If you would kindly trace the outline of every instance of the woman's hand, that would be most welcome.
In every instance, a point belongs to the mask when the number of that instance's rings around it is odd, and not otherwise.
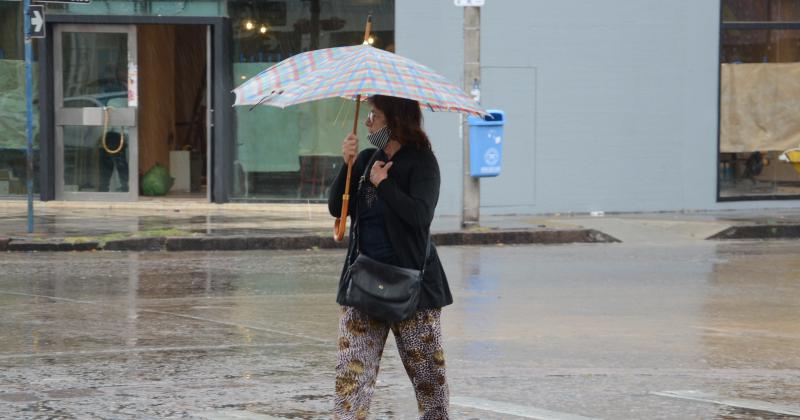
[[[356,156],[358,149],[358,137],[354,134],[350,133],[342,142],[342,155],[345,163],[349,163]]]
[[[380,183],[384,180],[388,178],[388,171],[393,166],[393,162],[386,163],[382,161],[378,161],[376,160],[373,165],[371,169],[370,176],[370,182],[377,188]]]

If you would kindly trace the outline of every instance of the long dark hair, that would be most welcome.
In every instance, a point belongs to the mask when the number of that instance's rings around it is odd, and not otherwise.
[[[386,118],[387,125],[392,134],[392,138],[396,140],[404,146],[412,146],[420,150],[432,150],[430,140],[422,127],[423,119],[419,103],[414,100],[390,96],[378,95],[370,97],[369,102],[373,107],[383,112]]]

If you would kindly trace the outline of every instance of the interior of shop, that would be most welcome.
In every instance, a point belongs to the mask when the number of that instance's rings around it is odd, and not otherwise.
[[[136,56],[133,69],[127,58],[130,36],[122,24],[55,24],[47,36],[54,40],[57,28],[63,28],[60,51],[53,52],[54,91],[60,91],[63,102],[56,108],[56,120],[67,114],[75,116],[74,108],[91,108],[91,120],[77,120],[56,124],[50,141],[55,144],[53,186],[57,200],[149,200],[151,196],[143,190],[143,180],[157,163],[176,179],[166,195],[154,198],[208,200],[210,163],[207,121],[208,93],[206,65],[208,51],[206,25],[136,24]],[[232,123],[233,139],[219,139],[234,145],[230,199],[248,201],[277,200],[325,200],[330,182],[341,166],[340,141],[353,127],[354,102],[332,99],[283,109],[264,107],[235,109]],[[370,12],[374,17],[371,44],[378,48],[394,51],[394,0],[363,0],[282,2],[243,0],[230,0],[223,11],[230,19],[232,72],[235,85],[282,60],[307,50],[358,44],[362,41],[365,18]],[[0,196],[23,194],[25,144],[24,121],[19,112],[24,96],[20,2],[0,2],[0,87]],[[52,4],[47,7],[51,14],[147,14],[153,11],[136,2],[116,2],[77,6]],[[202,9],[204,3],[184,5],[196,15],[223,13],[216,8]],[[132,99],[128,90],[131,74],[135,75],[137,97]],[[38,115],[34,115],[34,149],[38,154]],[[133,115],[134,126],[116,124],[123,115]],[[38,92],[38,65],[34,62],[34,92]],[[35,167],[35,187],[38,191],[39,167]],[[63,66],[55,70],[56,56]],[[104,117],[111,120],[105,128],[102,121]],[[362,108],[361,120],[369,109]],[[102,31],[115,25],[118,30]],[[34,97],[34,112],[39,110]],[[61,107],[70,112],[59,114]]]
[[[136,60],[132,60],[133,34],[127,26],[69,25],[56,30],[56,69],[57,89],[63,98],[63,108],[56,110],[56,119],[67,118],[69,110],[78,108],[98,115],[98,119],[88,125],[82,120],[65,120],[60,129],[63,146],[63,158],[57,163],[56,172],[63,173],[63,193],[78,199],[88,198],[91,193],[98,200],[109,194],[125,194],[128,199],[155,197],[206,199],[207,129],[206,27],[202,25],[137,25],[135,49]],[[138,185],[138,191],[130,191]]]
[[[25,101],[23,25],[21,9],[21,2],[0,1],[0,197],[7,196],[21,195],[26,193],[25,181],[26,177],[26,153],[27,145],[25,113],[18,110],[25,110]],[[36,157],[34,161],[34,171],[38,174],[38,109],[34,106],[34,152]],[[33,63],[33,73],[38,75],[38,63]],[[38,177],[34,182],[34,191],[39,192]],[[38,58],[38,48],[34,43],[34,59]],[[37,85],[35,76],[33,82]]]
[[[800,157],[800,124],[796,117],[799,111],[800,81],[800,29],[787,29],[779,23],[800,21],[800,2],[787,0],[759,1],[725,0],[723,4],[723,27],[721,38],[720,101],[720,141],[719,170],[720,198],[800,197],[800,160],[795,161],[794,155]],[[758,29],[725,29],[726,22],[763,22]],[[776,25],[770,29],[770,22]]]
[[[157,164],[169,170],[174,180],[166,198],[206,199],[208,181],[206,177],[208,161],[207,150],[207,105],[208,97],[207,76],[206,25],[138,25],[137,30],[139,113],[138,142],[139,151],[138,168],[140,177],[144,177]],[[140,182],[140,199],[147,199],[146,183]]]
[[[341,140],[352,130],[355,111],[355,102],[342,99],[327,99],[280,109],[266,106],[236,108],[236,142],[232,199],[246,201],[297,200],[326,200],[329,186],[343,164],[341,156]],[[363,41],[365,19],[371,12],[374,17],[370,43],[377,48],[394,51],[394,0],[385,0],[328,2],[316,0],[297,2],[261,2],[249,0],[234,0],[227,3],[232,25],[234,86],[239,84],[280,61],[302,52],[322,48],[356,45]],[[362,121],[369,109],[362,106],[360,116]],[[359,123],[359,133],[363,133],[363,124]]]

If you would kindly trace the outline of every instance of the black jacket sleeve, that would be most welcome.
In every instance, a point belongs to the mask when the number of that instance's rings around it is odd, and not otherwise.
[[[330,214],[334,217],[341,217],[342,204],[346,181],[347,173],[347,165],[343,164],[340,169],[329,190],[328,205]],[[348,207],[348,215],[353,215],[355,200],[357,199],[356,194],[359,178],[363,175],[363,171],[367,161],[372,155],[376,149],[365,149],[356,156],[351,175],[349,206]]]
[[[435,209],[438,201],[440,186],[440,176],[438,164],[433,154],[426,154],[424,159],[419,159],[411,171],[408,191],[403,191],[392,177],[391,170],[388,177],[379,184],[377,189],[378,195],[386,204],[388,208],[407,224],[414,227],[426,227],[430,225],[433,219]]]

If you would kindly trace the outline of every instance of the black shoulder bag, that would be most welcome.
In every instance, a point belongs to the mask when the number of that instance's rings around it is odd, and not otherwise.
[[[374,318],[388,322],[398,322],[409,318],[416,312],[419,302],[421,286],[430,252],[430,233],[427,240],[425,256],[421,270],[409,269],[377,261],[361,253],[358,235],[358,204],[361,198],[360,193],[362,185],[377,155],[377,150],[370,160],[358,184],[353,226],[355,244],[349,247],[347,262],[351,261],[353,250],[357,253],[356,259],[349,266],[345,273],[347,284],[345,299],[345,304],[356,308]]]

